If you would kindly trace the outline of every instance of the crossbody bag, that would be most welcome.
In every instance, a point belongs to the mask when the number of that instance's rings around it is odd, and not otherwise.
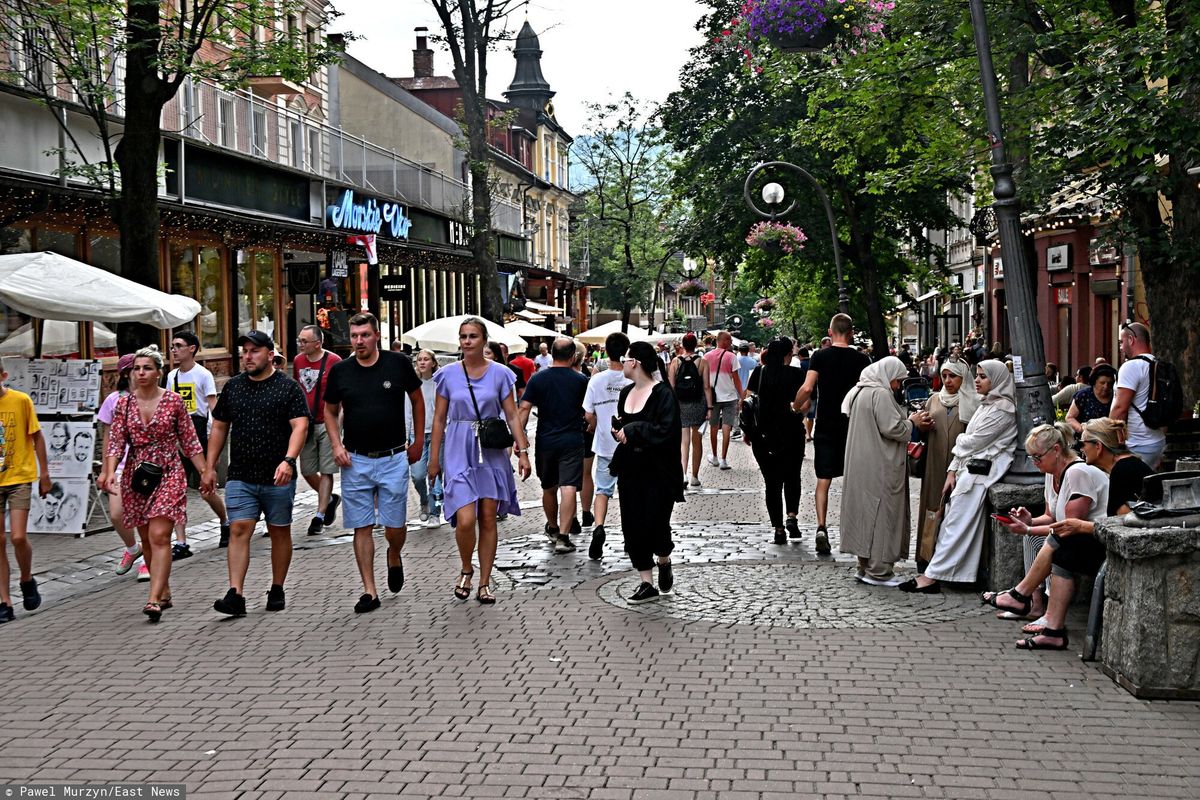
[[[135,492],[144,497],[150,497],[161,483],[164,476],[164,471],[162,465],[149,460],[143,459],[138,461],[131,477],[130,487]],[[136,398],[132,393],[126,396],[126,423],[129,427],[129,410],[136,405]]]
[[[476,421],[473,426],[480,451],[479,456],[481,464],[483,460],[482,449],[505,449],[513,446],[515,440],[505,421],[499,417],[482,418],[470,377],[465,365],[461,365],[468,387],[476,417]]]

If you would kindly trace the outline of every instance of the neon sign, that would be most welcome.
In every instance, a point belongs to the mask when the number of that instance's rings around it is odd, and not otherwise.
[[[412,222],[402,205],[369,197],[356,198],[354,190],[346,189],[341,192],[336,201],[327,206],[326,217],[331,227],[361,233],[382,235],[394,239],[407,239]]]

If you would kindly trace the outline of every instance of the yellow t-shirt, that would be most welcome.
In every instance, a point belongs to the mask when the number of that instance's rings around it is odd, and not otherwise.
[[[41,431],[31,398],[27,394],[8,388],[0,399],[0,423],[3,427],[3,463],[0,467],[0,487],[30,483],[38,479],[38,469],[32,435]]]

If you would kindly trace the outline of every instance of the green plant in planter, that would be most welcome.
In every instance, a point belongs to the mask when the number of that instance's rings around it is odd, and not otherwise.
[[[789,255],[799,252],[808,238],[800,228],[790,224],[771,221],[764,221],[754,225],[746,238],[746,243],[751,246],[770,251],[781,252]]]

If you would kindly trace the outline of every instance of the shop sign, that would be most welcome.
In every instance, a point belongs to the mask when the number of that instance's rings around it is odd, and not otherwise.
[[[1004,275],[1004,271],[1003,260],[999,256],[992,259],[993,267],[993,279],[1003,279]]]
[[[1047,272],[1062,271],[1070,269],[1071,265],[1069,244],[1062,244],[1047,248],[1046,252],[1047,260]]]
[[[412,222],[402,205],[368,196],[357,196],[353,188],[340,191],[326,208],[326,218],[331,228],[366,234],[376,234],[395,239],[407,239]]]
[[[1056,287],[1056,300],[1058,305],[1071,305],[1071,287],[1067,286],[1068,287]]]
[[[333,251],[330,255],[330,276],[334,278],[345,278],[349,277],[348,261],[348,254],[344,251]]]
[[[407,275],[380,275],[380,296],[382,300],[409,302],[409,284]]]

